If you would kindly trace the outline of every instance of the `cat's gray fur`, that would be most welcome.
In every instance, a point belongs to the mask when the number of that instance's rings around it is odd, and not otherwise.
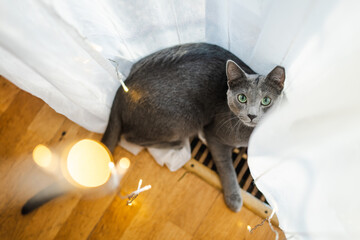
[[[225,201],[229,208],[235,211],[239,211],[242,205],[242,199],[231,157],[233,148],[248,145],[249,137],[262,115],[279,99],[283,89],[285,74],[284,68],[278,66],[267,76],[258,75],[237,57],[228,51],[218,46],[204,43],[196,43],[175,46],[154,53],[140,60],[134,64],[126,81],[129,90],[126,94],[121,87],[118,90],[112,106],[108,127],[101,141],[113,152],[122,134],[129,141],[144,146],[167,148],[182,148],[184,140],[203,131],[209,148],[217,168],[223,188]],[[266,96],[272,99],[270,106],[264,107],[259,103]],[[247,103],[240,103],[238,99],[239,94],[247,95]]]

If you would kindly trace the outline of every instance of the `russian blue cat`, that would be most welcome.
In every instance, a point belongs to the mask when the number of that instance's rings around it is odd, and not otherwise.
[[[114,99],[107,128],[101,141],[113,152],[122,134],[128,141],[145,147],[172,148],[182,148],[185,140],[199,133],[203,132],[220,177],[227,206],[234,211],[239,211],[242,205],[242,199],[231,157],[233,148],[248,145],[249,138],[255,126],[263,116],[281,98],[285,79],[285,69],[279,66],[275,67],[267,76],[257,74],[238,58],[230,52],[218,46],[204,43],[191,43],[172,47],[161,50],[143,58],[134,64],[126,81],[130,92],[125,92],[119,88]]]

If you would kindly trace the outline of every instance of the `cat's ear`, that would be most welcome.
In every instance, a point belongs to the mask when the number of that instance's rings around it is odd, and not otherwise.
[[[234,61],[230,60],[228,60],[226,64],[226,72],[228,83],[229,88],[233,88],[234,87],[238,84],[240,79],[246,78],[246,74]]]
[[[276,66],[268,75],[267,77],[268,79],[269,80],[275,83],[275,84],[279,89],[280,91],[283,90],[284,86],[285,76],[285,68],[280,66]]]

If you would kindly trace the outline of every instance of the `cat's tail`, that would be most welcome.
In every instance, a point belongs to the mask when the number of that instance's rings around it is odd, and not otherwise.
[[[67,192],[69,189],[64,185],[56,183],[54,183],[39,192],[27,201],[21,210],[22,215],[25,215],[40,207],[51,200]]]
[[[120,109],[118,109],[118,101],[115,100],[111,110],[110,116],[106,130],[101,140],[101,142],[105,144],[112,154],[120,139],[121,133],[121,126]]]

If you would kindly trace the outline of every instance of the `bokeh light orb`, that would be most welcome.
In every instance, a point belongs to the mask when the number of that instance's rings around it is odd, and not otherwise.
[[[74,181],[79,184],[85,187],[97,187],[107,182],[111,174],[112,159],[111,154],[104,145],[96,141],[88,139],[85,139],[80,141],[73,145],[69,152],[67,159],[67,169],[69,174]]]
[[[128,169],[130,166],[130,160],[128,158],[124,157],[119,160],[119,164],[120,168],[124,169]]]
[[[49,148],[41,144],[39,144],[34,148],[33,153],[32,152],[34,162],[39,166],[43,168],[49,168],[52,162],[52,154]]]

